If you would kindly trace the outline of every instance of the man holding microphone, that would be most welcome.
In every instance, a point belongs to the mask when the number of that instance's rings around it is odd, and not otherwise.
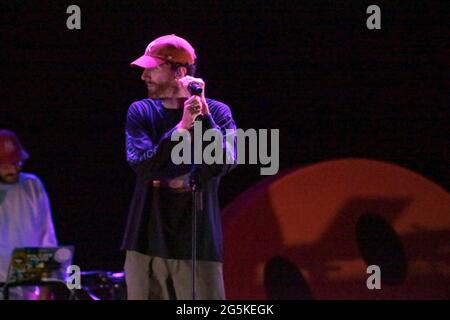
[[[195,49],[184,39],[172,34],[157,38],[148,45],[143,56],[132,62],[132,66],[143,68],[141,79],[147,87],[148,98],[132,103],[128,110],[125,130],[127,161],[136,173],[136,183],[129,211],[122,247],[126,252],[125,271],[129,299],[192,299],[192,233],[192,189],[189,178],[193,168],[192,164],[174,164],[171,158],[171,150],[178,143],[170,138],[173,133],[179,131],[192,131],[194,122],[200,116],[203,128],[220,130],[224,138],[224,157],[232,157],[233,161],[225,161],[221,164],[201,165],[199,170],[202,192],[202,211],[197,215],[196,295],[197,299],[225,299],[222,269],[223,258],[221,218],[219,209],[218,190],[220,179],[235,166],[236,152],[227,147],[225,135],[237,129],[230,110],[226,104],[205,97],[205,82],[195,77],[196,58]],[[201,89],[201,94],[191,95],[187,87],[193,84]]]

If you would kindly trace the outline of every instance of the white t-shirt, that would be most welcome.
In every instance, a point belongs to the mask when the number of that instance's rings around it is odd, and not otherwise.
[[[25,173],[20,173],[19,181],[14,184],[4,184],[0,183],[0,282],[5,282],[12,252],[17,247],[55,247],[57,244],[48,196],[42,183],[36,175]]]

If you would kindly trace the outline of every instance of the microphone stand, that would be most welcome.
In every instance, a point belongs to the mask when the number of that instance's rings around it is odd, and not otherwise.
[[[192,300],[196,300],[196,279],[197,241],[197,214],[203,212],[203,200],[202,189],[200,183],[200,179],[199,174],[200,166],[194,165],[190,177],[190,184],[192,192],[192,241],[191,253],[192,265]],[[192,81],[187,88],[191,95],[201,95],[203,90],[199,85]],[[199,117],[200,122],[202,117]]]
[[[200,183],[196,166],[194,164],[194,169],[191,174],[190,181],[192,192],[192,254],[192,300],[196,300],[196,268],[197,252],[196,254],[197,246],[197,214],[203,211],[203,201],[202,191]]]

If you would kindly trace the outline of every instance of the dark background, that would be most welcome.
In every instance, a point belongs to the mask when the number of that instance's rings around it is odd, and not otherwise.
[[[1,4],[1,80],[0,127],[15,130],[32,156],[24,171],[36,173],[43,181],[51,199],[56,229],[61,243],[76,245],[77,263],[84,269],[122,270],[123,254],[119,250],[127,210],[134,184],[134,174],[125,161],[124,140],[124,121],[128,106],[147,95],[139,71],[129,67],[129,62],[140,56],[149,42],[158,36],[174,33],[189,40],[196,50],[199,60],[198,75],[207,82],[207,95],[230,105],[239,128],[280,128],[280,170],[343,157],[363,157],[396,163],[419,173],[450,191],[449,155],[449,108],[448,103],[450,50],[448,46],[449,4],[445,2],[390,2],[304,1],[300,4],[284,2],[190,1],[175,6],[168,1],[70,2],[21,1]],[[259,175],[259,166],[241,165],[222,181],[222,206],[265,177]],[[368,30],[366,8],[371,4],[380,5],[382,12],[382,30]],[[81,30],[68,30],[66,9],[72,3],[81,7]]]

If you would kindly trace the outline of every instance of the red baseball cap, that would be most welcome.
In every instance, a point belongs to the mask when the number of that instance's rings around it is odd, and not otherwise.
[[[5,164],[15,164],[27,160],[29,156],[25,149],[22,146],[18,138],[15,133],[9,130],[5,129],[0,129],[0,164],[4,165]]]
[[[162,36],[152,41],[146,48],[144,55],[132,62],[130,66],[135,66],[143,68],[152,68],[164,63],[167,62],[189,65],[194,64],[196,59],[195,51],[188,41],[173,34]]]

